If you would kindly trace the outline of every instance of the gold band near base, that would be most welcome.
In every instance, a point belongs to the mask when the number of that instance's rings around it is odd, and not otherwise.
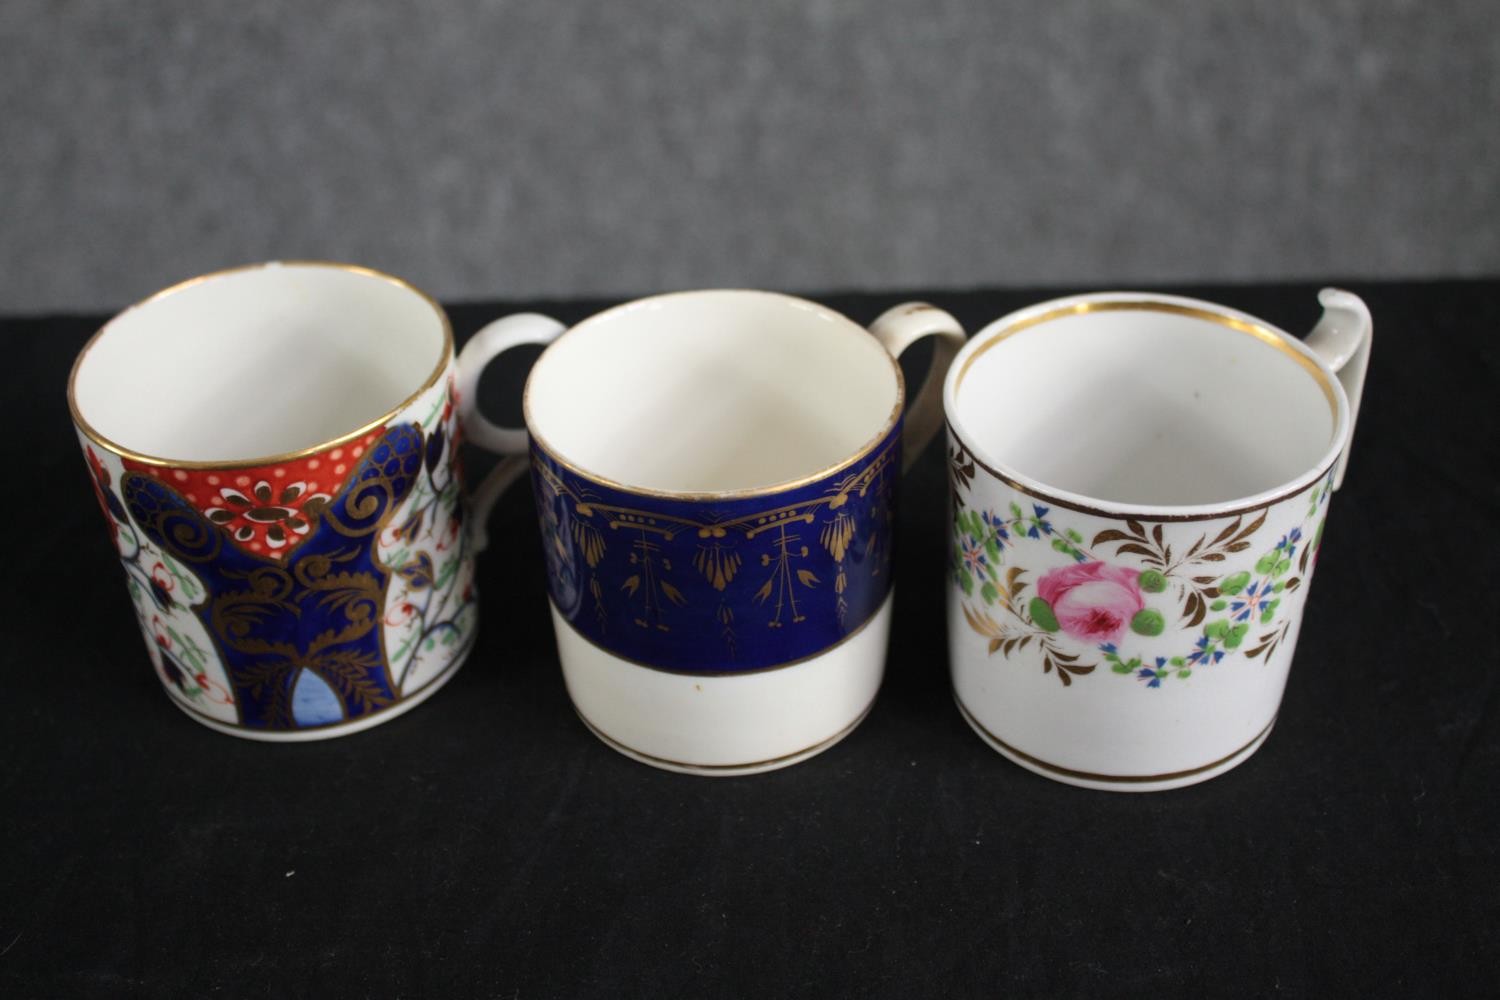
[[[861,724],[872,710],[875,703],[873,699],[848,725],[833,735],[806,748],[769,759],[744,763],[711,765],[682,762],[645,753],[620,742],[607,735],[593,723],[574,704],[574,709],[580,720],[591,733],[612,749],[624,755],[647,763],[688,772],[708,775],[731,776],[737,772],[770,769],[791,764],[829,748],[849,735]]]
[[[1212,762],[1188,769],[1150,775],[1109,775],[1068,768],[1044,761],[1016,748],[998,737],[979,722],[954,691],[953,697],[956,705],[968,724],[997,747],[1044,772],[1062,777],[1105,783],[1136,784],[1171,781],[1192,777],[1216,769],[1238,758],[1264,739],[1276,722],[1275,716],[1256,736],[1234,751]]]

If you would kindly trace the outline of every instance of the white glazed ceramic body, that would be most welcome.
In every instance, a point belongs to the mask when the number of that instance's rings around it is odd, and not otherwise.
[[[477,629],[473,542],[464,526],[466,507],[457,460],[460,408],[454,388],[461,375],[447,318],[435,301],[397,279],[361,268],[321,263],[272,263],[208,275],[164,291],[111,319],[81,352],[68,387],[75,424],[155,671],[173,704],[204,725],[234,735],[266,741],[303,741],[353,733],[400,715],[436,692],[462,665]],[[490,495],[520,470],[515,458],[504,464]]]
[[[625,304],[568,329],[542,316],[517,316],[491,327],[507,343],[550,342],[528,377],[524,406],[560,662],[569,694],[584,723],[612,748],[656,767],[705,775],[746,774],[788,765],[823,750],[851,731],[870,709],[883,674],[891,611],[890,544],[892,505],[903,452],[915,454],[936,429],[941,375],[963,336],[954,319],[929,306],[911,304],[888,311],[867,331],[836,313],[805,300],[763,292],[729,290],[671,294]],[[902,425],[904,390],[895,356],[917,338],[940,335],[932,371]],[[476,423],[474,437],[502,443],[518,432]]]
[[[666,770],[714,776],[753,774],[795,764],[830,748],[854,730],[871,709],[883,677],[894,594],[889,592],[873,618],[847,641],[794,665],[738,675],[692,675],[663,671],[623,659],[593,643],[552,607],[551,611],[565,683],[580,719],[604,743],[629,757]]]
[[[957,357],[945,384],[952,505],[948,625],[952,685],[962,715],[986,742],[1013,761],[1050,778],[1087,787],[1139,791],[1176,787],[1213,777],[1247,758],[1274,725],[1292,658],[1331,495],[1338,484],[1371,338],[1368,312],[1354,295],[1324,291],[1325,317],[1305,344],[1253,317],[1212,304],[1170,296],[1114,293],[1050,301],[1000,319],[977,335]]]

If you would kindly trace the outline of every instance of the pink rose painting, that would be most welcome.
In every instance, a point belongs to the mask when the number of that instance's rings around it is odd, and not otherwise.
[[[1096,643],[1115,642],[1146,605],[1138,581],[1138,571],[1097,562],[1085,562],[1050,570],[1042,575],[1037,582],[1037,593],[1048,604],[1061,630],[1074,637]]]

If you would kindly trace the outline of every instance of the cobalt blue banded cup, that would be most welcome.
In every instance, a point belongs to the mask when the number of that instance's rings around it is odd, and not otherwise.
[[[933,436],[941,418],[939,386],[964,334],[952,316],[922,303],[899,306],[882,315],[868,331],[829,309],[798,298],[758,291],[718,290],[662,295],[607,310],[567,330],[553,319],[525,313],[493,323],[466,348],[486,357],[520,343],[549,343],[529,375],[524,398],[525,432],[497,427],[473,410],[465,427],[479,444],[510,452],[529,431],[531,471],[547,565],[551,610],[566,687],[582,720],[604,742],[631,757],[665,769],[716,775],[752,773],[792,764],[824,750],[852,730],[870,709],[882,678],[891,613],[893,504],[900,471]],[[911,342],[936,336],[933,365],[908,412],[898,356]]]

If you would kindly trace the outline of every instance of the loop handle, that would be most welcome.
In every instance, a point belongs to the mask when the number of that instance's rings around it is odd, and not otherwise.
[[[549,345],[567,328],[550,317],[532,313],[522,313],[501,318],[487,325],[465,344],[457,359],[458,376],[457,383],[459,416],[466,438],[477,445],[504,457],[472,493],[470,529],[477,551],[483,551],[488,545],[487,522],[493,506],[508,488],[526,473],[529,442],[526,428],[503,427],[490,421],[478,408],[478,387],[481,374],[491,361],[507,350],[526,344]]]
[[[945,377],[952,360],[965,341],[965,332],[957,320],[945,311],[924,302],[909,302],[892,308],[876,319],[869,329],[891,355],[899,360],[901,353],[917,341],[929,336],[936,337],[931,365],[919,388],[908,396],[902,443],[903,470],[909,468],[942,425],[943,413],[942,390]]]

